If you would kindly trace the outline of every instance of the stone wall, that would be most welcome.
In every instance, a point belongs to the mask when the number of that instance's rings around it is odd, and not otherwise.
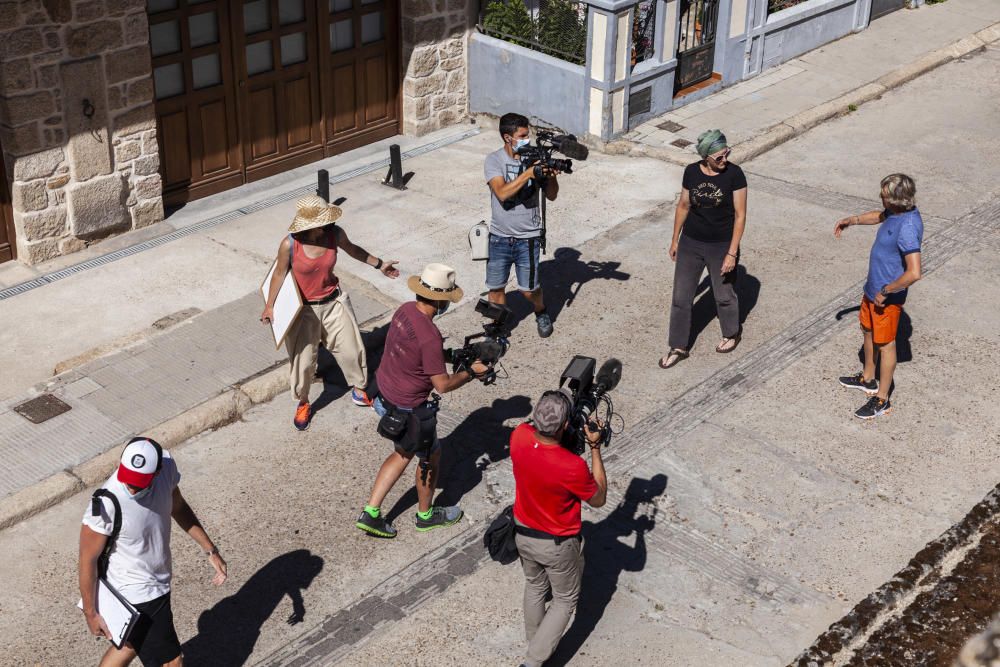
[[[467,56],[468,32],[475,24],[478,0],[407,0],[401,3],[403,9],[402,28],[402,62],[404,75],[402,93],[403,134],[421,135],[464,120],[468,117]]]
[[[19,260],[31,264],[79,250],[91,242],[115,233],[145,226],[162,220],[163,212],[145,3],[141,0],[0,0],[0,135],[11,188]]]

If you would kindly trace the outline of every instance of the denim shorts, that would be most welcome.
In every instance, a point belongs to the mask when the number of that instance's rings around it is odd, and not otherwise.
[[[489,254],[486,270],[486,287],[490,290],[504,289],[509,278],[511,266],[515,266],[518,290],[531,292],[540,288],[538,265],[540,256],[540,238],[536,237],[525,239],[499,236],[490,234],[489,241]]]

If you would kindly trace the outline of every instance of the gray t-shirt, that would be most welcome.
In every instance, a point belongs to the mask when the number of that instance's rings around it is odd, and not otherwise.
[[[531,238],[541,236],[541,219],[539,205],[539,189],[535,180],[531,179],[517,194],[505,202],[501,202],[490,188],[492,211],[490,231],[493,235],[518,238]],[[520,160],[508,156],[506,150],[502,148],[486,156],[484,173],[487,183],[497,176],[502,176],[507,183],[514,180],[523,172]]]

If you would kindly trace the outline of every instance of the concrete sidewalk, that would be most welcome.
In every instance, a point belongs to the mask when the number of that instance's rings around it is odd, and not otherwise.
[[[628,133],[625,138],[640,155],[644,151],[684,165],[696,156],[693,143],[701,132],[711,128],[722,128],[740,161],[750,159],[828,119],[847,112],[924,73],[1000,39],[1000,3],[990,0],[952,0],[937,5],[926,5],[915,11],[901,11],[872,23],[866,30],[837,40],[749,79],[648,121]],[[627,148],[626,142],[612,142],[620,150]]]
[[[467,230],[488,214],[488,199],[482,177],[482,159],[501,144],[495,132],[461,127],[425,139],[424,147],[411,141],[404,169],[416,173],[403,192],[379,184],[384,173],[372,149],[315,165],[298,177],[248,186],[239,197],[231,192],[192,204],[167,220],[158,239],[145,230],[138,240],[153,242],[140,251],[0,300],[5,325],[0,334],[3,373],[0,390],[0,528],[6,527],[104,478],[113,467],[117,450],[127,436],[147,432],[168,447],[240,417],[245,410],[288,389],[284,350],[275,350],[269,332],[257,322],[262,302],[257,290],[294,213],[294,199],[314,189],[316,167],[330,169],[332,198],[343,199],[341,224],[354,242],[386,259],[399,258],[403,279],[393,281],[346,257],[336,267],[361,321],[376,325],[402,301],[412,299],[404,278],[434,260],[455,266],[469,301],[482,291],[484,266],[469,259]],[[655,208],[679,191],[679,169],[657,160],[596,155],[562,180],[561,198],[550,206],[549,257],[561,246],[577,247],[628,218]],[[40,396],[64,411],[36,425],[14,409]],[[20,278],[37,279],[64,267],[54,263],[45,267],[0,269],[0,279],[10,285]],[[612,180],[618,185],[613,192],[599,186]]]

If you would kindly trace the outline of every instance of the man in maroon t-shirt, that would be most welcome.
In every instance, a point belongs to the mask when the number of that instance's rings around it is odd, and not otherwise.
[[[404,304],[394,313],[385,342],[382,362],[376,374],[379,395],[372,406],[381,418],[388,413],[398,414],[406,423],[405,430],[396,442],[394,450],[384,461],[376,477],[368,503],[357,520],[356,527],[376,537],[393,538],[398,531],[381,514],[380,505],[415,455],[422,461],[415,474],[418,505],[415,523],[419,532],[454,524],[463,517],[459,507],[432,507],[440,458],[440,447],[436,432],[436,402],[427,401],[432,390],[442,394],[456,389],[490,369],[477,361],[470,370],[449,375],[445,365],[442,335],[431,319],[445,312],[450,304],[461,300],[464,291],[455,284],[455,270],[442,264],[429,264],[420,276],[411,276],[407,285],[416,295],[416,301]]]
[[[586,437],[591,449],[591,470],[583,460],[560,443],[568,425],[572,403],[569,391],[562,389],[544,393],[536,404],[533,414],[534,425],[523,424],[515,429],[511,437],[510,451],[516,488],[514,518],[517,525],[515,538],[526,580],[524,595],[525,628],[528,646],[523,667],[540,667],[554,652],[577,604],[583,567],[583,547],[581,535],[581,500],[593,507],[600,507],[606,503],[607,480],[600,451],[602,442],[601,429],[586,427]],[[546,611],[545,602],[551,587],[552,603]]]

